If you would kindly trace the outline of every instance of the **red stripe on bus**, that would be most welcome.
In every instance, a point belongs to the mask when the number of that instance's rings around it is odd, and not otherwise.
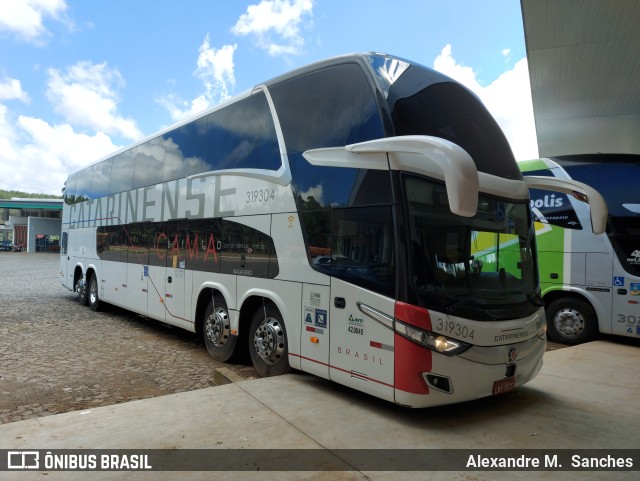
[[[395,333],[394,338],[395,345],[394,356],[394,382],[397,389],[414,394],[429,394],[429,389],[422,375],[425,372],[431,372],[432,368],[432,352],[428,349],[420,346]]]
[[[432,326],[429,312],[427,309],[398,301],[396,301],[394,314],[396,319],[398,319],[408,324],[427,330],[432,331]]]
[[[429,388],[421,374],[425,372],[432,372],[432,352],[428,349],[417,344],[395,333],[394,338],[394,383],[398,389],[415,394],[429,394]],[[395,318],[407,324],[426,330],[432,330],[430,315],[427,309],[397,301],[395,305]]]

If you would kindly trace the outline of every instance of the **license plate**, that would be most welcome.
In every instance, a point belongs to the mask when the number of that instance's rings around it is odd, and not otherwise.
[[[497,395],[509,392],[515,390],[516,383],[515,376],[511,376],[494,382],[493,389],[493,395]]]

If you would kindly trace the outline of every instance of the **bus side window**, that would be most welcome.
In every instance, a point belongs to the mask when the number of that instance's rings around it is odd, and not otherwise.
[[[270,87],[288,153],[303,152],[308,149],[324,147],[341,146],[383,137],[384,131],[379,111],[373,91],[361,67],[354,63],[347,63],[322,69],[293,78]]]
[[[211,171],[227,169],[261,169],[277,171],[281,165],[280,151],[272,115],[264,92],[261,91],[239,101],[213,112],[207,117],[206,140],[206,153],[203,165],[203,171]]]
[[[133,176],[135,153],[136,151],[135,147],[113,157],[110,181],[109,186],[109,194],[114,194],[127,191],[131,189]],[[78,196],[79,192],[75,194]]]
[[[319,269],[327,271],[327,267],[330,265],[331,257],[331,211],[328,209],[321,210],[320,205],[312,198],[304,203],[314,210],[300,212],[301,221],[305,231],[307,254],[313,266]]]
[[[79,174],[77,173],[70,176],[66,182],[64,188],[64,198],[65,204],[70,205],[76,203],[76,191],[77,181]]]
[[[108,195],[112,168],[112,159],[107,159],[95,165],[92,173],[91,184],[92,198],[99,198]]]
[[[336,277],[384,295],[394,295],[395,275],[393,252],[393,220],[390,206],[337,209],[333,210],[332,240],[332,251],[328,269],[332,276]]]
[[[222,248],[221,256],[222,260],[221,272],[224,273],[263,278],[275,278],[278,273],[278,266],[274,243],[270,236],[252,227],[224,219],[222,226],[221,244]]]
[[[82,202],[91,199],[91,186],[93,174],[96,166],[92,165],[93,166],[88,167],[82,171],[77,175],[77,182],[75,194],[75,202]]]
[[[205,137],[207,122],[207,118],[200,118],[164,134],[165,144],[165,150],[163,166],[162,181],[167,182],[194,174],[202,172],[205,147]]]
[[[68,253],[67,252],[68,232],[64,231],[66,232],[62,232],[61,246],[61,254],[65,255]]]
[[[141,264],[143,265],[148,263],[149,245],[148,233],[149,227],[149,223],[138,223],[128,225],[127,248],[127,263]]]
[[[132,182],[132,188],[134,189],[160,183],[162,182],[165,152],[165,139],[161,136],[145,142],[137,147]]]

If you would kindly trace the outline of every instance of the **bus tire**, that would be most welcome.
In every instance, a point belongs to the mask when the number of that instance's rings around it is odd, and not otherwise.
[[[82,277],[77,280],[76,284],[75,289],[78,295],[78,303],[82,306],[86,306],[88,302],[88,291],[85,283]]]
[[[213,359],[223,362],[230,360],[234,354],[237,338],[237,336],[232,336],[230,332],[230,318],[225,300],[221,295],[216,294],[209,303],[204,315],[203,330],[203,334],[205,345],[209,354]]]
[[[281,314],[273,304],[268,302],[256,310],[249,329],[249,349],[252,362],[257,372],[260,377],[268,377],[286,374],[290,371],[288,356],[287,337],[285,327]]]
[[[587,303],[579,299],[569,298],[561,298],[550,303],[546,310],[547,316],[547,334],[554,341],[570,345],[577,345],[594,339],[598,332],[598,326],[597,317],[592,307]]]
[[[98,311],[100,303],[98,292],[98,288],[96,276],[95,274],[90,276],[89,283],[88,295],[89,305],[91,311]]]

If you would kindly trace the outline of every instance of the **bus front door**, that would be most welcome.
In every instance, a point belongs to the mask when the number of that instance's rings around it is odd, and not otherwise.
[[[384,325],[385,321],[392,322],[395,301],[332,276],[331,283],[331,296],[330,317],[331,321],[330,342],[330,379],[339,383],[351,386],[363,391],[393,402],[394,396],[394,337],[392,329]]]

